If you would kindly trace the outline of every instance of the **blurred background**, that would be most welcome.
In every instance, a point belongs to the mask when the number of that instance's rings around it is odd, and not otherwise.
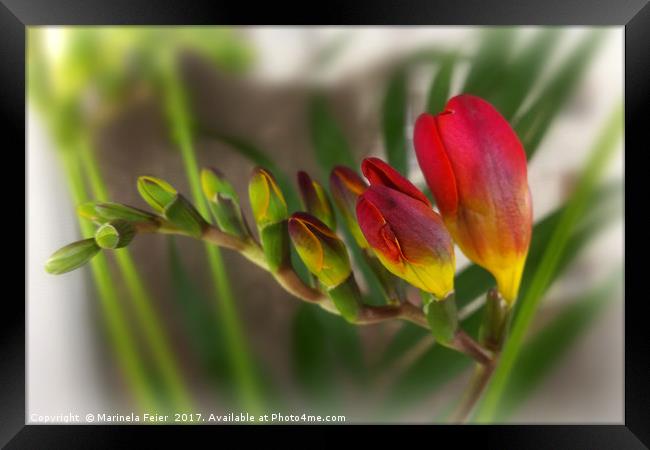
[[[70,242],[91,235],[93,227],[78,220],[75,207],[88,199],[109,200],[145,208],[134,186],[139,175],[162,177],[190,197],[193,167],[217,167],[235,184],[249,220],[247,184],[251,168],[261,164],[276,173],[293,211],[299,209],[295,185],[296,170],[305,170],[327,187],[330,168],[339,163],[357,168],[362,158],[373,154],[388,160],[421,188],[425,186],[412,149],[412,126],[423,111],[440,112],[448,98],[463,91],[479,95],[493,103],[513,124],[527,150],[536,226],[522,291],[543,267],[543,254],[557,234],[559,219],[588,170],[590,158],[604,146],[613,147],[603,171],[585,197],[584,207],[561,254],[503,398],[496,421],[535,423],[623,423],[622,179],[623,137],[606,134],[615,109],[623,100],[623,28],[537,28],[422,27],[322,28],[122,27],[118,28],[32,27],[28,31],[27,197],[28,219],[27,361],[27,415],[48,415],[138,411],[267,412],[346,415],[348,422],[442,422],[460,396],[471,374],[471,360],[432,344],[426,333],[402,321],[358,328],[289,296],[265,273],[228,249],[210,257],[201,242],[158,235],[139,236],[133,244],[74,272],[56,278],[42,269],[51,252]],[[458,252],[458,297],[466,328],[474,333],[481,317],[480,301],[492,281]],[[372,302],[378,283],[360,266],[362,287]],[[183,148],[182,135],[191,135],[193,145]]]

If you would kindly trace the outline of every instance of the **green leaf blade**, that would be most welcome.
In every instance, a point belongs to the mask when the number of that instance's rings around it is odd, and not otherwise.
[[[311,100],[309,107],[309,121],[313,147],[317,161],[322,170],[323,176],[328,177],[331,170],[337,165],[343,164],[352,167],[356,167],[355,159],[352,155],[349,145],[343,133],[332,114],[324,96],[317,94]]]
[[[390,79],[386,91],[383,102],[382,113],[382,129],[385,149],[389,164],[402,174],[407,174],[406,133],[407,82],[407,77],[406,70],[401,66]]]

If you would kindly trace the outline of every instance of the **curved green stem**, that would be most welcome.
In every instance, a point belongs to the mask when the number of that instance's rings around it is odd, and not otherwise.
[[[192,404],[188,390],[183,380],[180,369],[175,359],[159,318],[152,306],[153,302],[135,265],[132,257],[127,248],[115,252],[116,261],[134,305],[137,321],[144,334],[147,343],[152,351],[153,357],[161,373],[163,381],[174,403],[174,409],[180,411],[192,411]],[[95,198],[100,201],[108,201],[108,193],[89,143],[89,138],[85,138],[81,143],[80,154],[82,164]]]
[[[147,380],[146,371],[142,363],[142,359],[137,352],[134,338],[126,325],[127,320],[120,306],[118,294],[115,289],[115,285],[110,274],[106,255],[99,254],[90,262],[93,278],[98,294],[109,339],[114,349],[116,357],[129,386],[133,389],[134,397],[142,410],[152,409],[156,404],[155,397]],[[78,162],[74,153],[67,151],[61,151],[63,163],[67,177],[70,192],[74,203],[81,204],[89,199],[85,189]],[[79,218],[78,222],[83,236],[90,236],[94,235],[94,227],[87,221]]]
[[[236,309],[233,294],[220,252],[217,247],[206,244],[206,252],[218,299],[216,306],[220,312],[218,319],[221,323],[227,344],[228,354],[239,388],[243,403],[247,407],[255,411],[259,410],[261,393],[255,375],[253,362]],[[193,200],[198,210],[207,220],[210,216],[208,206],[201,189],[199,170],[192,140],[190,113],[184,88],[180,78],[179,69],[173,54],[169,53],[162,56],[162,70],[164,81],[165,106],[174,144],[178,146],[189,183]]]

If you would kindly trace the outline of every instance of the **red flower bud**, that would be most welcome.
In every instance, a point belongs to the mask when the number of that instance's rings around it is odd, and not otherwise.
[[[436,115],[422,114],[416,122],[414,136],[417,159],[449,231],[467,257],[493,274],[503,297],[511,303],[516,298],[531,238],[532,222],[532,205],[527,180],[527,169],[525,152],[513,129],[491,104],[475,96],[459,95],[448,101],[444,112]]]
[[[371,181],[371,185],[359,198],[356,211],[361,230],[380,261],[389,271],[421,289],[433,294],[439,299],[445,298],[452,291],[455,268],[455,260],[452,240],[445,228],[441,218],[432,208],[422,193],[392,168],[378,159],[364,160],[364,172]]]
[[[431,206],[430,202],[424,194],[413,184],[387,163],[378,158],[372,157],[363,160],[362,165],[362,171],[364,175],[372,185],[382,185],[401,192],[425,203],[426,205]]]

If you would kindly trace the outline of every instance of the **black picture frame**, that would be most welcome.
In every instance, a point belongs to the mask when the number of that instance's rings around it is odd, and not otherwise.
[[[633,170],[643,170],[643,164],[630,163],[632,157],[648,153],[644,141],[650,95],[650,9],[647,0],[535,0],[375,1],[364,4],[345,1],[329,1],[326,6],[312,3],[248,2],[215,3],[206,1],[138,0],[0,0],[0,116],[5,129],[4,145],[25,146],[25,55],[26,27],[34,25],[237,24],[254,24],[261,22],[280,24],[302,24],[306,23],[372,25],[587,25],[623,26],[625,30],[625,240],[646,224],[644,191],[641,177],[632,176]],[[635,294],[641,291],[643,263],[636,263],[626,247],[625,295],[625,422],[619,425],[495,426],[461,426],[411,427],[408,433],[421,433],[424,441],[461,443],[478,438],[489,443],[488,448],[543,448],[602,449],[647,448],[650,444],[650,340],[646,331],[645,296]],[[168,436],[170,427],[98,426],[45,426],[25,425],[25,307],[16,296],[7,296],[3,302],[1,335],[0,382],[0,443],[8,448],[118,448],[132,442],[131,432],[136,431],[153,447],[154,438],[161,432]],[[189,431],[222,432],[225,427],[174,427],[174,437],[184,439]],[[302,433],[316,431],[312,426],[292,427],[295,442],[300,442]],[[393,427],[373,429],[372,434],[394,433]]]

